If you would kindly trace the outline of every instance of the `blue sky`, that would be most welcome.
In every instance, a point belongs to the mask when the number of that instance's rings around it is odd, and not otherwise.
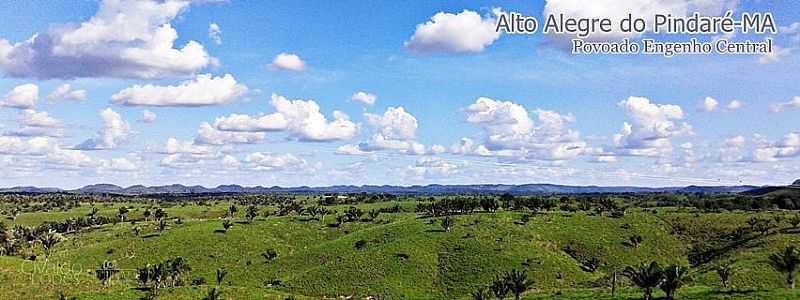
[[[653,0],[631,1],[617,9],[647,8],[678,14],[697,11],[716,16],[727,10],[772,12],[781,28],[776,36],[735,35],[731,40],[774,38],[779,51],[769,57],[756,55],[630,56],[568,54],[551,36],[496,34],[485,31],[494,7],[538,17],[550,11],[572,12],[573,1],[425,1],[410,3],[383,1],[335,1],[306,4],[295,1],[105,1],[7,1],[0,4],[0,17],[7,22],[0,30],[0,163],[0,186],[31,185],[71,188],[99,182],[121,184],[284,185],[475,183],[537,183],[664,186],[698,184],[783,184],[797,179],[800,167],[800,88],[797,84],[800,37],[800,3],[784,2],[706,0],[702,7],[692,2]],[[376,97],[371,105],[352,99],[358,91]],[[598,0],[598,13],[611,11]],[[654,38],[681,39],[685,38],[647,35]],[[156,118],[145,121],[144,111]],[[209,33],[213,23],[220,33]],[[720,37],[700,36],[704,41]]]

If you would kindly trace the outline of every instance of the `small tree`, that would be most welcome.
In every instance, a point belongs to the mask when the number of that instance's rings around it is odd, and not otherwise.
[[[660,288],[665,292],[667,300],[673,300],[676,292],[687,282],[691,280],[688,268],[683,266],[672,265],[667,267],[663,271],[663,281],[661,284]]]
[[[252,223],[254,219],[258,216],[259,210],[257,206],[253,205],[252,205],[247,208],[245,217],[247,218],[248,222],[248,223]]]
[[[235,217],[235,215],[238,211],[238,209],[236,205],[235,204],[231,204],[231,205],[228,209],[228,217],[231,218]]]
[[[223,300],[223,298],[221,298],[221,291],[219,291],[217,287],[212,287],[207,293],[203,300]]]
[[[100,280],[104,287],[109,285],[113,276],[120,271],[119,270],[115,262],[106,260],[101,264],[99,268],[95,270],[96,279],[97,278]]]
[[[148,221],[151,215],[151,211],[149,209],[145,209],[143,213],[143,214],[145,221]]]
[[[800,255],[794,246],[788,246],[781,252],[775,253],[769,256],[769,263],[777,272],[785,273],[787,287],[794,289],[795,287],[795,275],[800,265]]]
[[[734,266],[730,264],[724,264],[716,267],[715,270],[718,275],[719,276],[721,281],[721,285],[726,289],[728,288],[730,283],[730,279],[731,279],[736,270]]]
[[[629,237],[627,241],[624,243],[630,247],[634,248],[638,248],[641,243],[643,242],[643,238],[642,236],[637,234],[638,235],[633,235]]]
[[[495,297],[502,300],[506,297],[510,290],[509,291],[509,286],[504,278],[497,276],[496,275],[495,279],[489,287]]]
[[[166,219],[160,217],[158,227],[160,233],[164,231],[168,226]]]
[[[222,224],[225,232],[226,232],[233,226],[233,222],[229,219],[227,218],[223,220]]]
[[[632,283],[640,288],[644,290],[644,300],[651,300],[653,289],[657,287],[663,280],[663,275],[660,267],[656,262],[652,262],[648,265],[646,264],[642,264],[636,267],[629,266],[624,269],[622,274],[630,279]]]
[[[142,229],[141,228],[141,227],[137,225],[138,226],[134,226],[132,229],[135,236],[139,236],[139,233],[140,235]]]
[[[227,272],[222,269],[217,269],[216,272],[216,278],[217,286],[221,286],[223,282],[224,278],[227,274]]]
[[[527,271],[523,270],[523,271],[512,270],[505,274],[505,280],[511,293],[513,293],[515,300],[519,300],[522,293],[523,293],[528,289],[533,286],[534,282],[527,278]]]
[[[277,258],[278,254],[274,249],[270,248],[261,253],[262,257],[264,257],[265,261],[265,263],[268,263],[272,261],[276,258]]]
[[[473,300],[490,300],[491,296],[491,295],[488,290],[484,287],[480,287],[475,290],[476,291],[471,292],[471,296]]]
[[[118,209],[118,217],[119,217],[121,222],[124,222],[129,212],[128,208],[124,206],[123,206]]]
[[[51,229],[44,233],[39,236],[39,240],[44,250],[46,258],[50,256],[50,252],[55,245],[64,240],[64,237],[59,233]]]
[[[454,225],[454,221],[451,217],[447,216],[443,218],[442,217],[441,224],[442,228],[446,231],[444,232],[449,232],[453,226]]]

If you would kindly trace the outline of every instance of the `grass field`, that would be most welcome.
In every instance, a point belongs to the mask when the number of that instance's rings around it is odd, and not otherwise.
[[[365,211],[398,205],[405,211],[397,213],[381,213],[375,220],[348,222],[334,228],[335,216],[329,215],[322,221],[299,215],[256,217],[253,222],[246,222],[243,206],[234,218],[233,227],[224,232],[221,221],[231,203],[220,201],[205,206],[190,204],[165,207],[169,221],[168,228],[159,232],[156,221],[143,221],[143,212],[150,204],[132,203],[108,205],[95,204],[99,214],[112,217],[122,205],[131,207],[128,219],[137,221],[96,226],[66,235],[67,239],[58,244],[46,259],[39,247],[37,261],[31,261],[18,257],[0,257],[0,299],[58,299],[60,293],[75,299],[137,299],[146,295],[136,282],[136,269],[177,257],[183,258],[191,268],[187,280],[198,280],[198,284],[160,289],[157,299],[202,299],[208,290],[217,285],[215,277],[217,270],[228,272],[220,286],[224,299],[312,299],[374,296],[380,299],[471,299],[469,293],[492,282],[495,276],[511,269],[526,270],[534,284],[523,299],[640,299],[643,294],[620,275],[616,298],[610,295],[610,276],[630,266],[645,262],[688,265],[687,255],[695,242],[744,225],[752,217],[770,218],[785,212],[740,212],[700,213],[687,208],[631,209],[623,216],[616,218],[582,212],[552,211],[533,215],[524,223],[526,213],[506,211],[492,213],[482,212],[454,216],[452,230],[446,230],[440,225],[441,217],[425,217],[414,212],[414,201],[405,201],[358,205]],[[692,268],[692,282],[678,293],[678,299],[800,299],[800,293],[784,288],[784,276],[770,268],[766,257],[790,245],[800,245],[800,235],[784,223],[765,235],[755,235],[746,242],[727,249],[711,262]],[[90,203],[66,211],[22,213],[15,220],[5,219],[7,227],[15,224],[31,226],[85,215],[91,211]],[[93,272],[105,260],[115,261],[120,269],[108,286],[103,286]],[[723,288],[712,266],[729,261],[737,268],[729,288]],[[601,262],[595,271],[587,271],[582,267],[592,257]],[[268,249],[275,249],[278,258],[267,262],[261,254]],[[635,246],[624,243],[630,236],[641,236],[641,243]],[[332,206],[342,213],[349,206]],[[676,233],[674,224],[681,224],[682,232]],[[138,235],[132,230],[135,226],[141,229]]]

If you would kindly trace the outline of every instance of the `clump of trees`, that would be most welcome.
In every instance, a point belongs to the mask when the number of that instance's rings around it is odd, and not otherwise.
[[[530,289],[534,286],[534,281],[528,278],[527,270],[519,270],[513,269],[501,275],[496,275],[494,281],[489,284],[488,287],[480,287],[471,293],[473,300],[477,300],[490,299],[492,295],[499,299],[504,299],[510,294],[512,294],[516,300],[519,300],[524,292]]]
[[[144,267],[137,269],[137,279],[141,287],[154,292],[161,288],[179,286],[183,285],[191,269],[184,259],[180,257],[176,257],[157,264],[149,264]]]
[[[643,290],[644,294],[643,296],[645,300],[651,300],[654,289],[659,288],[665,292],[667,300],[673,300],[676,292],[691,279],[688,267],[676,265],[672,265],[662,268],[656,261],[649,264],[641,264],[637,266],[630,266],[625,268],[622,273],[624,276],[628,277],[631,282]]]

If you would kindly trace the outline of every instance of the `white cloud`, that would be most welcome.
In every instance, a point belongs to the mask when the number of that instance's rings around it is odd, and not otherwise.
[[[82,89],[77,90],[73,89],[70,84],[62,84],[47,96],[47,100],[51,102],[55,102],[60,100],[81,101],[85,101],[87,98],[87,91]]]
[[[217,118],[214,123],[215,128],[222,131],[247,132],[278,131],[287,131],[293,138],[303,141],[323,141],[346,140],[352,139],[358,131],[358,126],[350,120],[348,115],[339,111],[332,112],[333,120],[329,121],[320,111],[319,105],[312,100],[291,100],[273,93],[270,103],[277,112],[256,117],[238,114]]]
[[[175,48],[174,42],[179,38],[177,32],[169,23],[190,6],[191,0],[105,0],[100,3],[99,10],[88,20],[77,25],[71,24],[54,25],[48,32],[37,34],[25,41],[13,44],[0,38],[0,68],[10,77],[58,78],[69,79],[79,77],[114,77],[147,79],[190,75],[216,62],[198,42],[190,40],[180,48]]]
[[[719,150],[719,160],[722,162],[738,162],[744,160],[744,148],[746,144],[747,140],[744,136],[739,135],[725,139],[723,144]]]
[[[700,108],[701,110],[702,111],[707,112],[711,112],[715,111],[718,107],[719,106],[719,102],[715,99],[711,97],[706,97],[703,102]]]
[[[116,112],[109,108],[108,108],[99,113],[103,121],[103,127],[98,132],[96,137],[85,141],[76,147],[79,149],[89,150],[90,149],[113,149],[118,147],[120,143],[125,142],[131,133],[130,125]]]
[[[224,104],[229,102],[237,98],[246,93],[248,89],[245,85],[239,84],[232,75],[228,74],[221,77],[213,77],[209,74],[202,74],[193,79],[185,81],[175,86],[170,85],[164,86],[159,86],[150,84],[144,85],[136,85],[122,90],[111,97],[113,103],[118,104],[132,106],[206,106]]]
[[[417,119],[402,107],[389,107],[382,116],[368,113],[364,115],[370,125],[376,128],[376,133],[388,140],[412,140],[416,138],[416,131],[418,127]]]
[[[413,166],[407,166],[406,175],[419,179],[435,178],[451,176],[457,173],[462,167],[462,165],[437,157],[429,156],[425,156],[418,158]]]
[[[474,11],[465,10],[457,14],[441,12],[437,13],[428,21],[422,24],[418,24],[414,33],[410,39],[405,42],[405,47],[413,52],[424,53],[433,53],[437,52],[454,53],[480,52],[490,45],[500,37],[500,32],[495,32],[495,20],[493,15],[482,17]],[[497,9],[494,13],[499,13]]]
[[[143,110],[142,112],[142,116],[141,121],[145,123],[154,123],[157,119],[157,114],[149,110]]]
[[[753,156],[754,161],[761,162],[773,162],[783,158],[795,157],[800,155],[800,133],[796,132],[792,132],[785,135],[782,140],[776,143],[764,144],[758,146],[755,150]]]
[[[775,113],[780,112],[782,112],[791,109],[795,109],[800,108],[800,96],[795,96],[789,101],[781,103],[773,104],[770,107],[770,111]]]
[[[338,147],[335,152],[336,154],[345,155],[355,155],[353,156],[371,154],[371,152],[362,150],[358,145],[348,144]]]
[[[467,153],[479,155],[506,156],[514,156],[522,158],[549,160],[568,160],[576,157],[585,151],[586,143],[581,140],[578,132],[567,127],[569,123],[574,122],[574,118],[571,114],[563,115],[557,112],[539,109],[534,112],[538,121],[538,125],[530,117],[526,109],[519,104],[509,101],[498,101],[484,97],[480,97],[466,109],[467,121],[480,126],[485,136],[484,144],[471,149]],[[465,151],[471,140],[462,140],[462,144],[456,147],[460,151]]]
[[[52,117],[46,112],[39,112],[32,110],[24,110],[19,113],[17,120],[20,128],[7,134],[19,136],[40,136],[59,137],[63,135],[63,125],[61,121]]]
[[[195,144],[221,145],[232,144],[252,144],[264,140],[265,136],[264,132],[240,132],[220,131],[213,127],[207,122],[202,123],[195,139]]]
[[[727,110],[730,111],[735,111],[742,108],[744,105],[744,103],[742,101],[738,100],[732,100],[726,107]]]
[[[617,148],[617,154],[640,156],[665,156],[672,150],[671,138],[693,133],[690,125],[684,122],[679,124],[675,122],[684,118],[682,108],[677,105],[652,103],[646,98],[632,96],[618,103],[619,106],[624,108],[627,115],[632,118],[632,124],[625,122],[620,133],[614,135],[614,144]]]
[[[98,169],[102,172],[112,171],[117,172],[131,172],[139,170],[141,167],[139,161],[134,161],[124,157],[119,158],[115,158],[108,160],[99,160],[98,165],[99,163]]]
[[[53,139],[46,137],[36,137],[28,139],[22,139],[18,137],[10,136],[4,136],[0,135],[0,154],[15,155],[30,155],[39,156],[44,155],[56,148],[57,146]]]
[[[282,170],[291,171],[302,171],[310,167],[308,162],[304,159],[296,156],[290,153],[282,154],[276,154],[265,152],[256,152],[247,155],[244,160],[246,162],[251,165],[252,169],[256,170],[273,171],[278,171]]]
[[[299,72],[305,70],[305,63],[299,56],[295,54],[285,53],[279,53],[274,59],[270,66],[275,69],[282,70]]]
[[[239,168],[241,164],[239,160],[237,158],[230,155],[225,155],[222,161],[223,165],[224,168],[228,170],[234,170]]]
[[[36,106],[39,96],[39,89],[37,85],[33,84],[23,84],[15,87],[1,98],[0,99],[0,106],[22,109],[30,109]]]
[[[208,35],[209,39],[213,41],[216,44],[221,46],[222,42],[221,36],[222,32],[218,24],[214,23],[210,23],[208,29]]]
[[[181,141],[174,138],[169,138],[166,143],[164,149],[162,153],[171,155],[178,154],[189,154],[199,156],[207,156],[212,153],[212,149],[206,146],[196,145],[189,141]]]
[[[377,96],[373,94],[364,92],[363,91],[359,91],[352,95],[351,100],[354,101],[367,105],[372,105],[376,102]]]

